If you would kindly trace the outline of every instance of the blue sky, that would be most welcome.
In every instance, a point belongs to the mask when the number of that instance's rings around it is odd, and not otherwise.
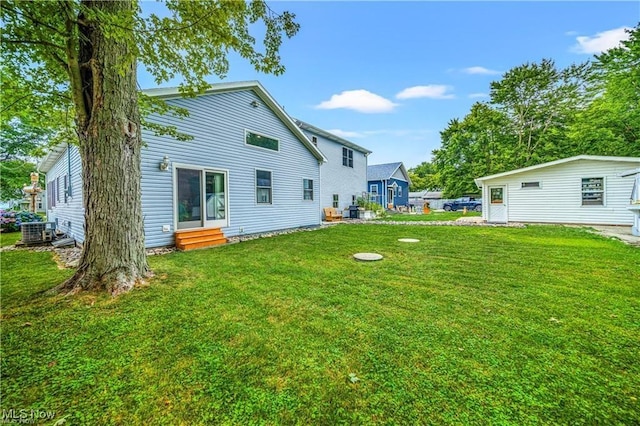
[[[281,50],[282,60],[288,70],[278,77],[255,72],[250,65],[235,55],[230,55],[230,70],[224,80],[212,75],[208,82],[259,80],[290,115],[339,135],[372,151],[368,164],[402,161],[409,168],[431,158],[431,151],[440,146],[440,133],[451,119],[465,117],[474,102],[488,99],[490,81],[498,80],[505,71],[527,62],[538,62],[544,58],[553,58],[560,67],[589,60],[596,53],[616,45],[624,34],[623,27],[634,27],[640,20],[640,1],[616,2],[382,2],[275,1],[269,4],[275,12],[288,10],[296,14],[301,29],[293,39],[285,40]],[[142,88],[155,87],[153,80],[141,71],[138,79]]]

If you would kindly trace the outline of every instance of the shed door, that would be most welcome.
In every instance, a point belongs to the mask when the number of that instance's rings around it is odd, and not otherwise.
[[[506,189],[506,186],[489,186],[488,189],[489,195],[488,218],[488,222],[507,223]]]

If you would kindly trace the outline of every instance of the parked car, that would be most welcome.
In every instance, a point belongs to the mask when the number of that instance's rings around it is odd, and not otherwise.
[[[443,205],[443,209],[446,211],[455,211],[464,209],[466,207],[468,211],[473,211],[482,212],[482,201],[476,199],[472,197],[462,197],[449,202],[445,202]]]

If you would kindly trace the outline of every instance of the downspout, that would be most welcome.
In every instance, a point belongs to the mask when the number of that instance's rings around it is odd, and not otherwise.
[[[388,189],[387,187],[388,183],[387,179],[384,179],[383,182],[383,191],[385,203],[384,202],[383,206],[385,210],[388,209],[388,203],[389,205],[388,198]]]
[[[323,162],[320,160],[318,160],[319,169],[318,180],[318,197],[317,195],[318,203],[318,210],[319,224],[322,225],[322,216],[323,212],[322,203],[322,183],[321,185],[322,179],[322,166]]]

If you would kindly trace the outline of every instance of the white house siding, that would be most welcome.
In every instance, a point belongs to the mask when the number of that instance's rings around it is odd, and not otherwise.
[[[54,164],[46,173],[46,180],[47,184],[54,184],[59,176],[57,191],[59,197],[54,208],[47,205],[47,221],[57,223],[57,228],[80,243],[84,242],[84,213],[82,193],[83,192],[81,162],[79,152],[76,146],[70,145],[60,155]],[[71,196],[67,197],[66,204],[64,195],[65,191],[64,184],[64,176],[69,174],[69,163],[71,172],[68,178],[71,186]]]
[[[168,137],[157,136],[147,130],[143,130],[143,139],[147,146],[142,152],[142,202],[144,218],[146,247],[154,247],[174,244],[173,166],[165,171],[159,171],[159,164],[166,154],[172,162],[228,171],[229,207],[229,226],[222,229],[226,236],[232,236],[305,226],[319,225],[320,221],[320,169],[318,161],[302,143],[262,101],[252,90],[238,91],[205,95],[189,99],[171,99],[168,103],[188,109],[191,115],[184,119],[168,116],[153,116],[148,119],[157,123],[176,126],[179,130],[194,137],[192,141],[180,142]],[[255,169],[272,171],[272,205],[257,205],[255,191]],[[245,129],[279,140],[279,152],[245,145]],[[314,201],[303,201],[303,179],[312,179],[314,183]],[[169,225],[171,231],[163,232],[163,225]],[[258,107],[251,106],[252,101],[258,102]]]
[[[627,208],[633,184],[633,179],[617,177],[617,173],[639,166],[637,162],[615,162],[587,160],[574,161],[484,181],[483,186],[483,199],[488,204],[490,200],[488,186],[506,185],[507,221],[516,222],[564,223],[591,224],[632,225],[633,215]],[[582,206],[581,187],[582,178],[605,177],[605,197],[604,206]],[[521,182],[540,182],[542,188],[521,188]],[[488,207],[483,212],[484,219],[488,218]]]
[[[316,134],[308,130],[303,130],[309,137],[314,136],[317,138],[317,146],[327,159],[326,163],[322,164],[321,169],[320,202],[321,207],[333,207],[333,195],[338,193],[338,209],[342,210],[352,205],[352,196],[362,197],[362,193],[367,191],[367,156],[363,152],[347,147],[353,151],[353,168],[349,167],[343,165],[343,149],[345,146],[337,142]]]

